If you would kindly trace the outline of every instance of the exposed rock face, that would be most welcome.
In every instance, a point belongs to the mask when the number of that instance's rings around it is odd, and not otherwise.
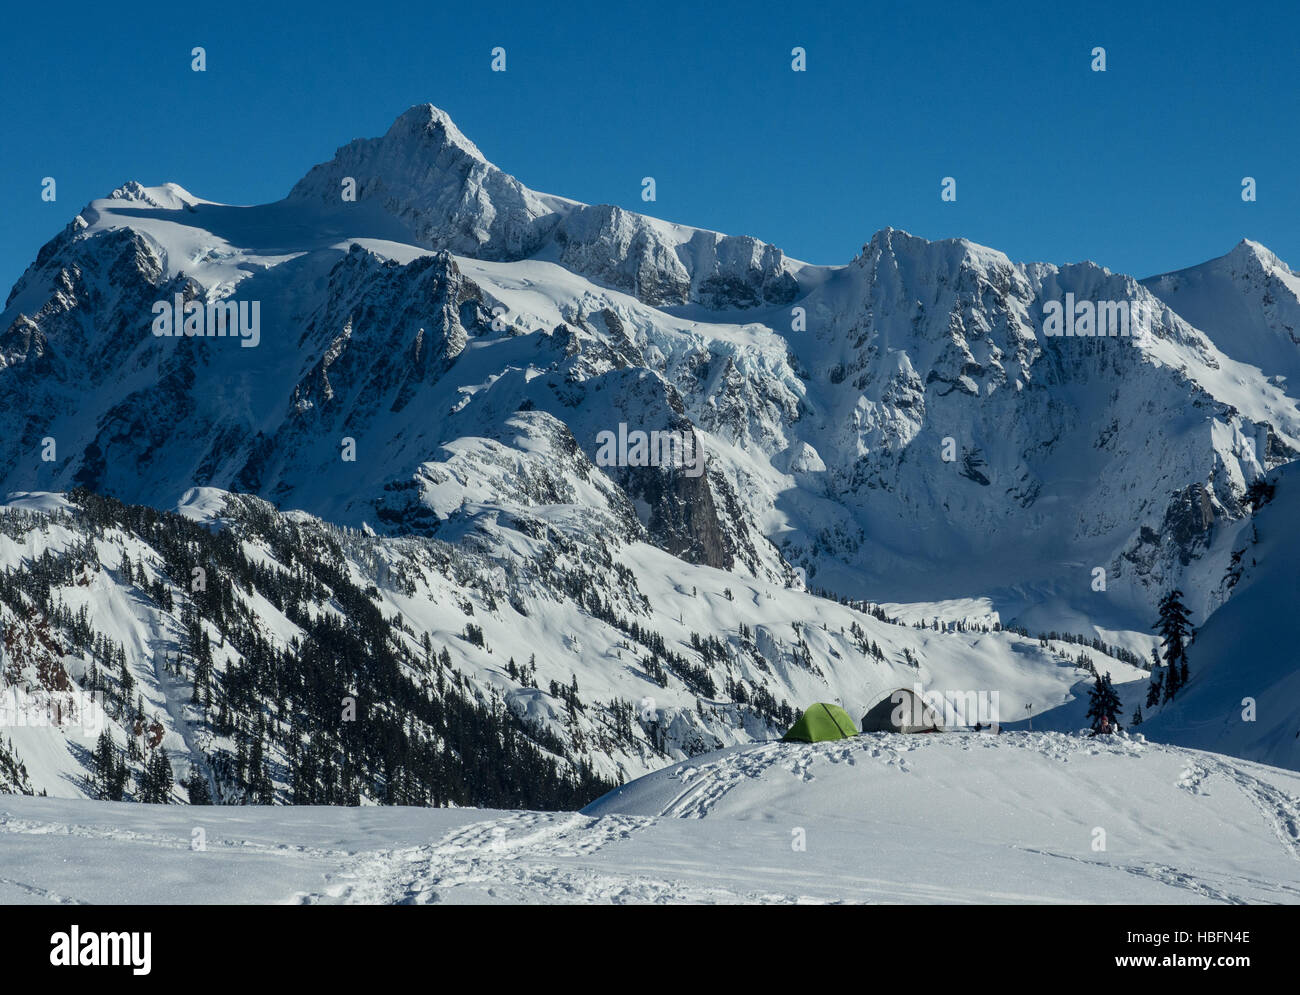
[[[1166,509],[1163,531],[1175,545],[1181,564],[1187,565],[1206,541],[1215,523],[1215,509],[1209,493],[1201,483],[1195,483],[1180,491]]]

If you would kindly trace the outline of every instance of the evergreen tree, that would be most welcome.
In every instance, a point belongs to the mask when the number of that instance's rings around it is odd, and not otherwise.
[[[253,804],[274,804],[274,790],[266,762],[261,736],[258,735],[253,739],[248,761],[248,788]]]
[[[1148,691],[1145,704],[1148,709],[1155,707],[1159,704],[1161,697],[1163,674],[1162,668],[1153,668],[1152,675],[1149,681]]]
[[[208,781],[196,767],[191,767],[189,775],[183,783],[186,788],[191,805],[212,805],[212,800]]]
[[[1103,728],[1103,719],[1108,725],[1108,732],[1119,728],[1118,716],[1122,704],[1113,687],[1109,673],[1098,676],[1089,694],[1090,703],[1087,717],[1091,720],[1090,727],[1094,733],[1101,732]]]
[[[123,714],[130,706],[130,701],[134,688],[134,680],[131,675],[124,658],[120,667],[120,689]]]
[[[146,765],[142,785],[142,801],[160,804],[169,804],[173,781],[171,766],[165,749],[160,745],[150,758]]]
[[[1193,633],[1187,609],[1181,602],[1182,592],[1176,589],[1164,595],[1159,605],[1159,619],[1153,627],[1162,638],[1166,668],[1164,691],[1164,701],[1172,700],[1188,679],[1188,669],[1186,647]]]
[[[123,800],[127,793],[130,781],[130,771],[125,760],[119,756],[108,796],[109,800]]]
[[[117,771],[116,752],[110,733],[105,728],[98,738],[92,757],[94,768],[94,781],[103,798],[111,798]]]

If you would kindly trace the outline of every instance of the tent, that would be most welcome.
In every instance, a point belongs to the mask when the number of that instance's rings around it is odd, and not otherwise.
[[[911,690],[900,688],[887,694],[867,711],[862,720],[862,732],[887,732],[910,733],[943,732],[942,717],[940,712]]]
[[[848,738],[857,734],[857,729],[849,715],[838,705],[819,702],[811,705],[803,712],[783,737],[784,742],[816,742]]]

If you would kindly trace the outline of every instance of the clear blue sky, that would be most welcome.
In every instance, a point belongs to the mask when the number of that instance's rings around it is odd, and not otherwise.
[[[1022,260],[1094,261],[1141,277],[1226,253],[1243,235],[1263,242],[1300,268],[1300,57],[1296,3],[1094,3],[1049,12],[1033,2],[796,4],[774,12],[761,2],[651,3],[613,12],[602,3],[568,4],[558,13],[539,4],[322,2],[222,3],[177,7],[11,4],[0,40],[0,219],[0,282],[5,292],[41,246],[86,203],[132,178],[151,185],[171,180],[208,199],[241,204],[279,200],[305,171],[354,137],[379,135],[413,102],[444,107],[489,158],[534,189],[641,210],[640,179],[657,178],[656,216],[772,241],[795,257],[821,263],[846,263],[876,230],[890,224],[929,238],[963,235]],[[42,202],[39,182],[47,174],[58,179],[58,202]],[[1241,202],[1241,177],[1258,180],[1258,203]],[[506,47],[508,72],[490,72],[490,50]],[[957,203],[939,200],[943,176],[957,178]],[[208,71],[191,72],[190,49],[206,47]],[[1090,51],[1106,47],[1108,71],[1090,72]],[[807,48],[808,72],[792,73],[790,51]]]

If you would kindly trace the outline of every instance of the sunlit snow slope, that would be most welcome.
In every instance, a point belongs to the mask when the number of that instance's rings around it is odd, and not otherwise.
[[[1300,901],[1300,775],[1125,737],[1089,740],[1052,733],[940,736],[871,735],[834,743],[756,745],[710,754],[636,781],[578,813],[493,812],[481,810],[217,808],[204,810],[14,797],[0,798],[0,900],[18,902],[385,902],[445,903],[976,902],[1223,903]],[[205,849],[191,849],[200,829]]]

